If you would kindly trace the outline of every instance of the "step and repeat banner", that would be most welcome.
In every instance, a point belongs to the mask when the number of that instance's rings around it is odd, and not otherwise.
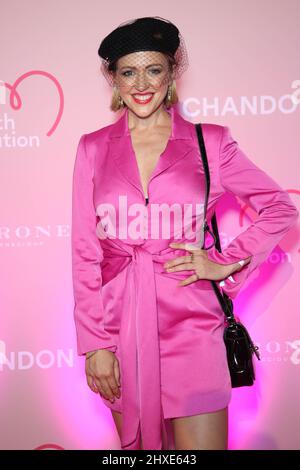
[[[266,0],[249,2],[245,0],[190,0],[178,2],[152,0],[149,5],[133,0],[110,5],[103,0],[71,1],[13,0],[1,3],[0,55],[0,186],[1,190],[0,263],[0,403],[1,410],[0,449],[120,449],[120,443],[110,411],[88,387],[85,376],[85,358],[77,355],[73,311],[74,305],[71,274],[71,198],[73,166],[80,136],[115,122],[121,115],[110,110],[111,89],[102,74],[97,51],[102,38],[122,22],[142,16],[159,16],[175,22],[184,38],[189,56],[189,68],[177,82],[180,112],[186,120],[226,125],[245,153],[287,191],[295,205],[300,209],[300,144],[299,140],[300,108],[299,18],[300,4],[298,0]],[[263,264],[255,270],[234,302],[236,314],[248,328],[261,353],[261,361],[255,360],[257,377],[254,386],[233,389],[229,412],[229,449],[299,449],[300,336],[298,295],[300,280],[300,224],[299,219]],[[223,247],[255,220],[257,213],[232,194],[225,194],[217,211],[221,242]]]

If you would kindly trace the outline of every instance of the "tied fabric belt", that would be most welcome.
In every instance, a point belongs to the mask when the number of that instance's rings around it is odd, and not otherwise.
[[[161,401],[160,360],[157,303],[156,299],[155,272],[165,272],[162,264],[174,257],[174,252],[183,250],[169,250],[163,254],[152,254],[140,245],[118,245],[116,240],[109,240],[114,245],[107,248],[103,247],[102,278],[103,285],[116,276],[127,265],[126,287],[122,304],[121,320],[119,336],[120,346],[122,408],[122,430],[121,443],[122,449],[139,450],[139,439],[142,438],[143,450],[162,450],[162,430],[165,429]]]

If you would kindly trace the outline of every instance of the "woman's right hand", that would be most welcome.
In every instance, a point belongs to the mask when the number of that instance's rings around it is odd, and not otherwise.
[[[99,349],[93,354],[86,356],[85,367],[86,376],[88,385],[93,392],[101,394],[104,398],[110,400],[113,404],[115,397],[120,398],[120,369],[118,360],[113,352],[105,349]]]

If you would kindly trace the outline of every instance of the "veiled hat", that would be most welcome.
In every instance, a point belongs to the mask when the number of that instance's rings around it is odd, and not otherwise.
[[[112,73],[118,59],[130,53],[141,51],[154,51],[163,53],[172,59],[174,74],[174,78],[178,78],[188,67],[188,57],[183,38],[178,29],[174,24],[167,20],[157,17],[144,17],[131,20],[121,24],[103,39],[98,50],[98,54],[102,60],[102,64],[101,69],[105,77],[112,86]]]

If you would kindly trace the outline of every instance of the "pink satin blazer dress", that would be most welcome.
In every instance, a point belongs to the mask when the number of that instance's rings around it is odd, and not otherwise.
[[[74,314],[79,356],[96,349],[106,348],[115,353],[120,365],[121,395],[113,404],[100,395],[106,406],[122,413],[123,427],[121,442],[122,449],[138,449],[138,439],[142,436],[144,449],[162,449],[162,427],[166,418],[187,416],[219,410],[227,406],[231,397],[231,384],[223,338],[224,315],[209,280],[203,279],[186,286],[178,286],[178,281],[193,274],[189,270],[169,273],[162,267],[166,261],[187,254],[186,250],[169,248],[169,242],[200,243],[192,229],[200,226],[204,199],[204,174],[194,124],[184,119],[173,105],[168,111],[172,120],[172,133],[149,181],[148,190],[149,203],[146,204],[128,125],[128,110],[114,123],[81,137],[78,146],[73,175],[72,210],[72,268],[75,305]],[[207,251],[210,260],[222,264],[230,264],[252,256],[250,263],[234,274],[233,279],[223,279],[221,289],[234,299],[250,274],[265,260],[282,238],[294,224],[299,214],[288,194],[269,176],[244,154],[226,126],[202,123],[203,131],[210,171],[211,185],[207,216],[208,223],[222,195],[227,191],[239,197],[255,210],[259,216],[248,229],[241,233],[220,253],[213,247]],[[186,222],[186,232],[170,219],[169,232],[163,233],[163,227],[150,232],[150,226],[158,226],[158,215],[150,208],[164,204],[182,209],[186,203],[193,209],[198,203],[200,211],[192,210]],[[143,209],[137,222],[133,208]]]

